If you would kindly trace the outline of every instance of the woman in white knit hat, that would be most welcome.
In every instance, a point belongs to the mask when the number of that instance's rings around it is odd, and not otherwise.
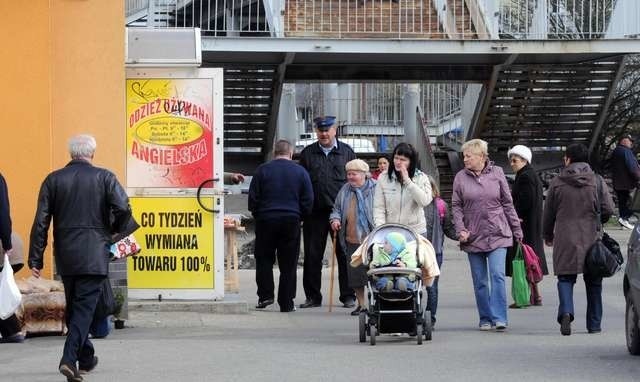
[[[516,175],[514,184],[511,192],[515,209],[520,219],[523,233],[523,242],[531,246],[539,258],[543,274],[547,275],[548,273],[542,236],[543,193],[542,182],[532,166],[532,151],[524,145],[515,145],[508,152],[510,166]],[[542,297],[539,292],[538,285],[530,283],[531,289],[531,305],[542,305]],[[515,255],[515,245],[509,252],[506,265],[506,274],[511,277],[512,273],[511,261]],[[510,307],[517,308],[514,302]]]
[[[373,214],[373,204],[375,183],[370,177],[368,164],[360,159],[355,159],[346,163],[345,167],[347,176],[347,182],[338,192],[330,218],[330,223],[333,230],[338,232],[338,239],[349,264],[351,256],[374,227]],[[367,266],[362,265],[355,268],[348,265],[348,286],[354,289],[358,305],[351,315],[357,315],[365,308],[364,288],[367,282]]]

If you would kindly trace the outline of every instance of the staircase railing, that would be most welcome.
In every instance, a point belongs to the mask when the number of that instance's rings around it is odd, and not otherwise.
[[[284,37],[377,38],[402,39],[406,38],[437,39],[447,38],[459,40],[472,39],[577,39],[634,38],[640,35],[640,1],[634,0],[418,0],[412,1],[374,0],[132,0],[127,0],[125,9],[128,17],[143,11],[148,7],[154,13],[149,15],[151,27],[200,27],[203,35],[218,36],[254,35]],[[620,24],[612,25],[613,14],[624,15]]]
[[[427,132],[421,107],[417,105],[415,118],[416,118],[418,130],[418,138],[422,144],[415,148],[418,152],[419,158],[422,158],[422,170],[428,174],[433,176],[437,184],[439,184],[439,174],[429,135]]]

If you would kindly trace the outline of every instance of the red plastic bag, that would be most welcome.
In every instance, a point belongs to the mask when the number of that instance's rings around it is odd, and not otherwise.
[[[543,278],[543,272],[540,265],[540,260],[534,251],[529,245],[523,243],[521,244],[525,263],[527,280],[532,283],[539,283]]]

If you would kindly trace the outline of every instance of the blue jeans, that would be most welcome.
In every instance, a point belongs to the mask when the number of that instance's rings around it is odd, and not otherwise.
[[[586,326],[589,331],[601,329],[601,322],[603,310],[602,301],[602,278],[593,278],[583,274],[586,290],[587,303],[586,322]],[[576,274],[570,275],[558,275],[558,280],[557,285],[559,298],[558,319],[558,323],[563,315],[568,313],[571,317],[572,322],[574,318],[573,288],[577,278]]]
[[[426,310],[429,310],[431,315],[432,323],[435,323],[436,319],[436,314],[438,302],[438,286],[439,276],[436,276],[433,282],[432,286],[426,288],[427,290],[427,299]],[[443,253],[437,253],[436,258],[438,266],[441,269],[443,261]]]
[[[477,308],[479,315],[479,325],[488,324],[494,325],[499,322],[507,325],[507,304],[505,280],[505,268],[506,248],[498,248],[489,252],[469,252],[468,255],[473,282]]]

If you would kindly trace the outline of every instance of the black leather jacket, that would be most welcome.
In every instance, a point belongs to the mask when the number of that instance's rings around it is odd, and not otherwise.
[[[114,234],[130,229],[132,217],[127,194],[117,180],[115,175],[108,170],[96,167],[87,161],[75,159],[71,161],[63,168],[53,172],[46,177],[40,189],[37,209],[31,232],[28,264],[30,268],[42,269],[43,265],[43,254],[47,244],[47,236],[50,223],[53,218],[53,249],[57,273],[62,276],[83,275],[108,275],[109,249]]]
[[[314,198],[313,210],[331,212],[336,196],[341,188],[346,182],[346,171],[345,167],[346,163],[356,158],[356,155],[350,146],[337,140],[337,147],[334,147],[326,156],[318,142],[309,145],[304,148],[300,155],[300,164],[307,170],[310,176],[313,188]]]

